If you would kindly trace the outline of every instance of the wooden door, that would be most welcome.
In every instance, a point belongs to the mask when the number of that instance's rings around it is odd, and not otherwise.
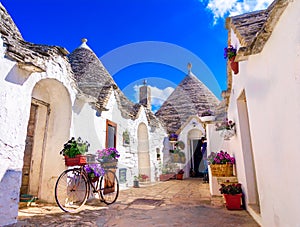
[[[32,155],[34,139],[34,134],[36,122],[36,115],[38,106],[34,104],[31,104],[30,115],[30,116],[27,129],[27,134],[23,161],[22,178],[22,183],[20,193],[23,194],[28,194],[29,190],[29,184],[30,178],[29,180],[30,172]]]

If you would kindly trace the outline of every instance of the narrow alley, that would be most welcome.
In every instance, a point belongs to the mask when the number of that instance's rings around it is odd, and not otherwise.
[[[24,207],[19,210],[18,222],[10,227],[31,226],[89,226],[108,227],[112,226],[123,227],[153,226],[157,227],[170,226],[206,226],[220,226],[224,227],[231,226],[244,226],[251,227],[259,226],[245,210],[235,211],[230,211],[225,208],[222,197],[211,197],[209,191],[209,184],[202,183],[202,179],[191,179],[173,180],[153,184],[143,185],[139,188],[132,188],[120,191],[119,198],[115,204],[108,206],[94,199],[89,201],[79,213],[74,214],[64,213],[54,204],[47,204],[37,203],[29,207]]]

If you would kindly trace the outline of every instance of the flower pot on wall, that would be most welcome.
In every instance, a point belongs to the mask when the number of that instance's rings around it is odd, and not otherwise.
[[[213,121],[215,120],[215,116],[202,116],[204,117],[200,117],[200,119],[202,122],[206,122]]]
[[[235,130],[233,129],[222,129],[224,130],[219,130],[219,135],[225,139],[223,140],[231,140],[229,139],[235,135]]]
[[[232,71],[233,69],[234,74],[238,74],[239,70],[239,66],[238,62],[235,62],[235,56],[230,59],[230,64]]]

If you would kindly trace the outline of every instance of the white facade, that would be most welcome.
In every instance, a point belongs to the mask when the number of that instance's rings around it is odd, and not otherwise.
[[[98,150],[105,148],[106,134],[106,121],[110,120],[117,125],[116,148],[121,154],[117,168],[126,170],[126,181],[121,184],[121,189],[133,185],[133,177],[146,170],[150,181],[157,181],[160,171],[160,161],[158,157],[163,147],[163,140],[166,135],[165,130],[159,125],[155,127],[149,125],[145,108],[141,107],[135,120],[123,118],[117,104],[114,91],[110,96],[106,106],[107,111],[103,111],[100,116],[90,102],[96,101],[77,94],[77,88],[72,76],[69,63],[64,57],[57,55],[53,60],[37,59],[45,62],[46,72],[30,72],[20,68],[17,63],[8,59],[5,55],[6,50],[1,39],[0,40],[0,150],[0,226],[15,223],[17,218],[20,192],[23,178],[26,174],[28,181],[26,192],[38,197],[40,201],[55,202],[54,193],[54,187],[58,177],[66,168],[63,156],[59,154],[65,142],[69,140],[72,136],[81,138],[88,141],[91,145],[89,153],[94,153]],[[130,144],[123,145],[123,133],[126,129],[130,136]],[[27,159],[29,167],[25,173],[24,168]],[[30,150],[30,156],[27,155],[26,150]],[[25,149],[30,144],[30,149]],[[28,142],[30,137],[32,142]]]
[[[1,163],[0,168],[0,226],[16,222],[22,174],[24,151],[26,142],[27,128],[30,112],[31,103],[35,103],[39,107],[36,113],[37,119],[34,138],[36,142],[34,145],[31,162],[32,168],[28,174],[30,178],[34,179],[29,186],[30,190],[35,191],[40,198],[44,200],[53,200],[53,185],[55,182],[53,177],[58,175],[59,171],[64,168],[64,164],[56,161],[59,157],[59,152],[64,141],[69,138],[72,127],[72,119],[71,107],[75,97],[74,82],[70,77],[64,76],[69,74],[68,68],[63,58],[59,56],[53,61],[45,62],[48,71],[41,73],[33,73],[20,69],[16,63],[4,57],[5,51],[2,39],[0,39],[0,104],[0,159]]]
[[[300,24],[299,16],[300,8],[300,1],[290,1],[274,28],[270,37],[259,54],[249,56],[247,60],[239,62],[239,74],[233,76],[228,113],[228,118],[236,122],[237,135],[230,140],[230,148],[234,153],[236,159],[237,177],[243,188],[247,209],[260,224],[267,227],[280,226],[298,226],[300,222],[299,210],[300,198],[300,181],[298,175],[300,171],[298,160],[300,141],[298,137],[300,122]],[[231,36],[231,43],[235,44],[237,40],[235,36]]]
[[[192,140],[199,140],[203,137],[205,136],[205,130],[203,127],[203,125],[198,116],[190,116],[186,122],[178,131],[178,141],[183,141],[186,147],[182,150],[185,154],[186,159],[186,163],[184,164],[180,164],[179,167],[184,170],[184,177],[189,177],[190,170],[193,165],[192,160],[193,162],[193,156],[195,147],[191,147],[193,146]]]
[[[149,176],[149,180],[153,182],[157,180],[159,176],[159,172],[160,160],[157,159],[157,151],[162,155],[163,139],[166,135],[165,131],[162,127],[152,128],[148,123],[143,105],[138,113],[138,117],[134,120],[123,118],[119,109],[114,93],[112,93],[106,107],[109,111],[103,111],[99,117],[96,113],[96,110],[91,108],[90,105],[82,100],[77,100],[77,104],[76,113],[74,113],[74,121],[75,137],[79,136],[90,143],[89,153],[94,154],[99,150],[105,148],[106,132],[106,120],[109,120],[113,122],[117,125],[117,142],[116,149],[120,152],[120,156],[118,164],[118,168],[126,168],[126,183],[120,185],[123,187],[132,186],[134,177],[137,176],[141,173],[142,163],[139,167],[139,155],[141,154],[142,150],[138,148],[139,144],[147,147],[145,156],[149,159],[149,167],[147,175]],[[146,128],[145,137],[148,139],[139,142],[139,128],[142,124]],[[130,144],[123,144],[123,131],[128,131],[130,138]],[[119,173],[117,170],[117,177]]]

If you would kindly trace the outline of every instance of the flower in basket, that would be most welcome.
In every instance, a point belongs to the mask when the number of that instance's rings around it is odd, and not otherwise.
[[[208,157],[209,163],[212,164],[227,164],[225,163],[234,164],[235,162],[235,158],[230,156],[228,153],[221,150],[220,152],[216,153],[212,152]]]
[[[232,120],[228,120],[227,117],[223,122],[219,123],[216,123],[216,131],[225,130],[223,129],[230,130],[234,129],[235,125],[235,124]]]
[[[209,110],[205,110],[205,111],[201,113],[201,117],[210,116],[214,116],[214,115],[213,111]]]
[[[178,137],[178,135],[174,133],[171,133],[169,137],[169,140],[172,141],[177,141]]]
[[[68,157],[73,158],[77,155],[82,155],[86,153],[87,152],[90,145],[87,141],[84,142],[79,136],[77,140],[73,137],[66,143],[65,142],[64,147],[60,152],[63,156],[67,156]]]
[[[104,148],[106,149],[99,150],[97,151],[98,155],[98,157],[99,161],[104,162],[118,159],[120,156],[119,152],[115,149],[117,148]]]
[[[104,175],[105,173],[103,168],[98,164],[87,164],[89,165],[85,165],[84,168],[90,179],[92,180],[96,178],[100,178],[99,177]]]
[[[219,190],[221,194],[227,194],[234,195],[242,193],[242,191],[241,184],[239,183],[236,184],[232,183],[234,184],[230,184],[224,185],[226,184],[221,184],[221,188]]]
[[[229,45],[229,47],[224,48],[224,58],[227,59],[227,57],[230,61],[234,56],[235,58],[236,54],[237,50],[231,45]]]

